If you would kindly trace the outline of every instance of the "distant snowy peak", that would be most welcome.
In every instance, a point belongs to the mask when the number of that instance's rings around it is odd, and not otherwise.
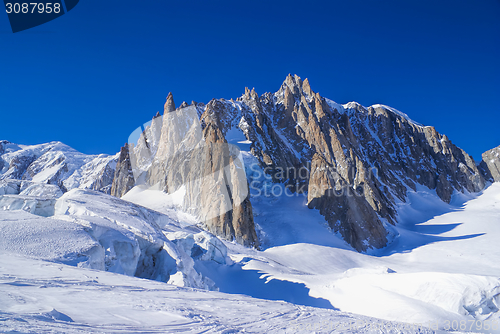
[[[60,188],[62,193],[75,188],[96,190],[109,193],[118,156],[98,155],[85,155],[60,142],[53,142],[36,145],[17,145],[3,140],[0,144],[0,179],[4,185],[9,183],[11,189],[13,184],[19,184],[19,189],[29,187],[32,192],[40,194],[49,189],[46,185],[54,185]],[[14,180],[23,181],[19,183],[11,182]],[[48,193],[54,194],[53,188]]]
[[[19,150],[22,148],[20,146],[12,143],[6,140],[1,140],[0,143],[0,154],[8,153]]]

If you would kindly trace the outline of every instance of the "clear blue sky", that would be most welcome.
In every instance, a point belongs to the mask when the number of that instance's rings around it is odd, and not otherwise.
[[[167,93],[172,90],[177,105],[183,101],[207,102],[213,98],[235,98],[243,94],[245,86],[254,87],[259,94],[277,90],[288,73],[295,73],[303,78],[308,77],[314,90],[340,103],[356,100],[363,105],[383,103],[401,110],[418,122],[434,126],[477,159],[482,152],[500,144],[500,0],[428,0],[271,1],[254,1],[82,0],[71,12],[51,22],[24,32],[12,35],[6,14],[0,12],[0,138],[23,144],[33,144],[56,140],[61,141],[85,153],[116,153],[132,131],[162,109]]]

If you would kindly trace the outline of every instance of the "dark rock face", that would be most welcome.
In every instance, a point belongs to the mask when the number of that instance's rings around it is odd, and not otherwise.
[[[10,142],[3,140],[1,141],[0,142],[0,155],[4,153],[5,151],[4,145],[8,144]]]
[[[235,240],[239,243],[248,246],[259,247],[259,242],[255,230],[251,203],[243,163],[237,158],[238,152],[232,152],[233,147],[227,144],[220,127],[216,120],[209,120],[205,118],[206,123],[203,133],[205,144],[202,154],[205,158],[201,164],[199,170],[208,171],[209,177],[202,182],[201,205],[201,216],[206,217],[205,224],[209,231],[228,240]],[[215,194],[212,192],[215,186],[217,190]],[[220,211],[220,215],[211,213]]]
[[[344,239],[352,246],[359,251],[366,250],[367,246],[378,248],[384,247],[387,243],[387,232],[375,210],[371,206],[363,192],[363,186],[358,186],[358,189],[354,189],[349,185],[344,184],[345,180],[340,177],[331,165],[319,154],[314,154],[311,170],[313,171],[309,180],[308,206],[319,210],[322,215],[326,218],[332,228],[341,233]]]
[[[500,182],[500,146],[493,149],[483,153],[482,158],[483,159],[480,165],[481,172],[483,173],[485,179],[491,182]]]
[[[250,143],[250,151],[273,181],[284,183],[289,191],[306,194],[309,208],[317,208],[327,220],[333,230],[340,233],[358,251],[383,247],[389,242],[387,224],[397,224],[396,202],[406,202],[408,189],[416,190],[418,184],[434,189],[443,201],[450,202],[454,191],[478,192],[484,188],[485,182],[472,157],[456,146],[445,136],[438,133],[433,127],[423,126],[411,120],[404,114],[388,106],[376,105],[365,108],[356,102],[340,105],[312,91],[309,81],[289,75],[276,93],[266,93],[261,96],[246,87],[244,95],[236,100],[214,99],[207,104],[193,103],[188,107],[185,103],[177,110],[170,93],[164,108],[163,122],[157,116],[131,150],[135,176],[172,194],[185,184],[184,208],[199,217],[210,231],[222,237],[248,245],[258,245],[253,222],[251,203],[246,193],[241,192],[244,187],[237,185],[234,189],[226,185],[240,178],[235,172],[217,173],[228,163],[238,164],[228,148],[224,148],[229,131],[239,129]],[[243,198],[234,201],[234,193]],[[184,118],[173,115],[184,113]],[[186,161],[192,162],[186,168]],[[220,214],[213,216],[218,209]]]
[[[15,156],[11,161],[9,165],[8,174],[8,178],[13,179],[21,179],[24,175],[26,171],[29,167],[37,158],[36,156]]]
[[[5,145],[9,142],[5,141],[0,141],[0,171],[2,170],[5,164],[4,160],[1,157],[5,151],[4,145]]]
[[[134,187],[135,183],[134,176],[133,177],[131,162],[130,163],[129,147],[127,143],[121,148],[119,157],[114,174],[114,175],[110,192],[111,195],[119,198],[125,195],[128,191]]]

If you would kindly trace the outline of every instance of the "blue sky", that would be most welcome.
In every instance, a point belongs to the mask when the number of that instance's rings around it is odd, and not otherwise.
[[[12,35],[6,14],[0,14],[0,138],[25,145],[59,140],[85,153],[116,153],[132,131],[162,109],[167,93],[172,90],[176,104],[186,101],[208,102],[212,98],[235,98],[243,94],[245,86],[255,87],[257,92],[276,91],[289,72],[310,80],[313,90],[340,103],[356,101],[364,105],[383,103],[401,110],[418,122],[434,126],[477,159],[483,151],[500,145],[500,103],[500,0],[451,0],[429,1],[425,0],[278,1],[249,1],[83,0],[69,13],[44,25]]]

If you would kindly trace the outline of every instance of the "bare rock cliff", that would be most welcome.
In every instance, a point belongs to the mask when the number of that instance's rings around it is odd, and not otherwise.
[[[480,168],[486,180],[493,182],[500,182],[500,146],[485,152],[482,156],[482,161],[480,164]]]
[[[135,180],[132,172],[132,168],[130,160],[129,147],[127,143],[121,148],[118,161],[116,167],[112,184],[111,189],[111,195],[119,198],[126,194],[129,190],[133,188],[135,184]]]

